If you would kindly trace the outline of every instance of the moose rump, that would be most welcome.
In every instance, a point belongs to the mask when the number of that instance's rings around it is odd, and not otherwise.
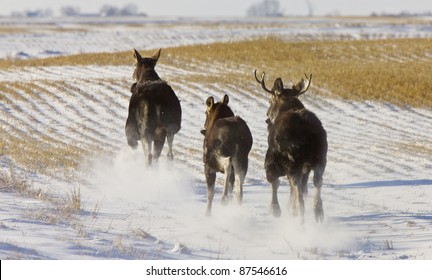
[[[141,140],[145,151],[150,146],[152,141],[154,142],[154,157],[158,158],[161,152],[165,142],[165,138],[173,137],[181,128],[181,110],[179,101],[170,86],[163,80],[145,82],[138,86],[134,84],[131,89],[132,94],[129,105],[129,110],[125,128],[128,145],[135,149],[138,144],[137,140]],[[149,152],[149,156],[152,152],[151,147]],[[151,158],[148,160],[151,162]]]
[[[253,140],[250,130],[245,121],[240,117],[235,115],[227,105],[229,101],[228,95],[225,95],[222,102],[214,103],[213,97],[209,97],[206,102],[207,106],[205,129],[201,132],[205,135],[204,144],[204,154],[203,159],[205,166],[205,173],[207,184],[207,209],[206,214],[210,216],[214,192],[216,173],[220,172],[224,174],[224,188],[222,198],[222,203],[226,204],[235,185],[237,202],[241,204],[243,196],[243,184],[248,168],[248,155],[251,149]]]

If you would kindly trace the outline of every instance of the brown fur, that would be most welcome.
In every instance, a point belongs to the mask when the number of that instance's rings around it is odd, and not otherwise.
[[[272,199],[271,208],[274,216],[279,217],[281,212],[277,197],[277,190],[279,186],[279,177],[283,176],[287,176],[291,186],[290,204],[294,215],[300,215],[303,220],[304,214],[304,204],[303,195],[307,193],[307,182],[310,171],[314,170],[314,177],[313,179],[316,190],[314,201],[315,220],[322,223],[324,215],[321,196],[322,176],[326,166],[327,142],[326,132],[317,116],[306,109],[298,98],[302,93],[306,92],[310,83],[309,79],[307,86],[303,80],[292,88],[284,88],[281,78],[276,79],[273,87],[270,91],[266,89],[264,83],[264,72],[260,82],[256,76],[257,81],[272,95],[270,103],[270,107],[267,113],[268,119],[267,121],[269,133],[268,138],[268,148],[265,159],[266,178],[272,184]]]
[[[243,197],[243,183],[247,172],[248,164],[248,155],[253,142],[251,133],[245,121],[238,116],[234,116],[234,114],[228,105],[229,99],[226,94],[221,102],[215,103],[213,97],[209,97],[206,102],[207,108],[205,126],[205,130],[200,131],[205,135],[203,148],[204,152],[203,160],[205,165],[205,172],[207,184],[207,215],[211,215],[211,208],[214,195],[214,189],[216,173],[220,172],[225,174],[225,181],[222,202],[227,203],[229,194],[231,193],[234,185],[235,185],[237,200],[240,205]]]

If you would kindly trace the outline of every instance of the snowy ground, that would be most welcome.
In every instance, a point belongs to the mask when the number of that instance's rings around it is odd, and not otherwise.
[[[196,83],[169,82],[182,100],[183,114],[182,129],[175,139],[175,161],[169,165],[164,156],[158,166],[145,169],[142,150],[132,151],[127,147],[124,134],[132,66],[87,67],[38,67],[0,72],[0,83],[20,80],[24,77],[45,89],[43,93],[30,96],[18,88],[19,100],[0,100],[2,130],[8,134],[31,133],[37,140],[49,136],[72,145],[100,145],[113,152],[109,157],[92,159],[82,165],[77,177],[66,181],[53,175],[28,174],[34,186],[52,194],[67,195],[74,188],[80,188],[84,206],[82,213],[69,219],[56,219],[56,206],[49,202],[6,192],[0,193],[0,259],[297,259],[432,259],[432,174],[432,111],[428,109],[402,108],[383,103],[342,101],[329,96],[315,95],[313,86],[302,98],[306,107],[317,114],[327,131],[329,144],[328,163],[324,178],[323,197],[325,220],[323,224],[316,224],[313,217],[312,204],[313,188],[311,184],[306,204],[306,223],[301,225],[287,214],[288,187],[285,179],[280,189],[282,218],[276,219],[269,214],[270,192],[263,168],[264,155],[267,147],[267,132],[264,120],[269,98],[251,78],[251,87],[244,88],[231,84],[215,84],[204,90]],[[49,52],[57,54],[149,48],[242,39],[272,34],[293,38],[348,36],[352,38],[432,37],[431,25],[398,25],[361,22],[336,22],[332,20],[286,20],[282,23],[266,22],[240,22],[214,20],[207,24],[191,25],[192,20],[171,20],[170,25],[156,21],[141,30],[120,21],[117,28],[108,28],[102,23],[88,22],[82,26],[75,22],[41,22],[52,29],[52,24],[82,27],[87,31],[56,32],[46,31],[0,34],[0,57],[15,57],[19,52],[42,58]],[[204,217],[206,192],[202,160],[202,136],[199,132],[204,123],[205,99],[210,95],[219,100],[225,93],[230,95],[231,109],[249,123],[254,139],[244,191],[244,202],[242,206],[220,204],[221,178],[219,174],[212,218]],[[163,79],[179,81],[194,70],[198,75],[208,68],[186,70],[160,64],[157,69]],[[224,71],[243,71],[250,76],[252,69],[226,69],[217,66],[212,74]],[[49,83],[68,77],[63,91]],[[11,163],[7,157],[1,156],[0,166],[7,171]]]
[[[352,39],[418,38],[432,37],[432,18],[415,19],[369,18],[348,19],[342,18],[219,18],[201,19],[168,17],[160,18],[69,18],[26,19],[0,18],[0,58],[15,58],[44,57],[82,53],[107,52],[129,50],[133,48],[140,49],[153,49],[163,47],[248,39],[265,35],[275,35],[290,41],[307,40]]]

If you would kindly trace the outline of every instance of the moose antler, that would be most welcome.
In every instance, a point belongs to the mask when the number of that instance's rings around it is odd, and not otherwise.
[[[306,83],[304,79],[302,79],[295,87],[297,91],[298,89],[299,94],[297,95],[300,95],[304,93],[309,89],[311,82],[312,78],[312,74],[311,73],[309,77],[305,74],[306,79]],[[307,81],[307,86],[306,84]]]
[[[255,70],[254,73],[255,78],[257,82],[261,84],[262,88],[267,92],[273,94],[274,94],[271,90],[267,89],[267,86],[266,88],[264,80],[265,76],[265,72],[263,71],[261,76],[261,80],[258,79],[257,74],[257,70]]]

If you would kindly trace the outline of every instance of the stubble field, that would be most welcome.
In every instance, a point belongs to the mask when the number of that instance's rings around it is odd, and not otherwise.
[[[301,19],[269,20],[186,22],[178,19],[165,22],[92,22],[82,23],[58,21],[23,26],[10,22],[1,24],[0,97],[0,140],[1,170],[0,255],[2,259],[341,259],[432,259],[431,208],[432,127],[431,96],[432,24],[429,20],[361,19],[343,19],[343,24],[337,24],[331,19]],[[267,142],[265,118],[269,97],[253,79],[254,69],[265,71],[268,86],[278,77],[282,77],[286,85],[301,79],[305,73],[313,73],[312,87],[300,100],[322,120],[329,142],[328,164],[324,177],[323,197],[325,217],[324,224],[314,224],[311,196],[306,199],[306,223],[301,225],[287,213],[289,191],[286,179],[280,189],[283,216],[277,220],[269,214],[270,193],[263,166]],[[130,50],[134,47],[149,55],[157,48],[164,47],[156,70],[176,91],[183,108],[182,129],[174,140],[174,162],[170,164],[165,161],[166,150],[158,166],[145,169],[143,150],[131,151],[127,145],[124,130],[133,72],[133,56]],[[228,93],[232,110],[247,121],[254,138],[242,207],[220,205],[222,175],[218,175],[216,199],[212,218],[204,218],[206,189],[202,160],[202,136],[199,132],[204,123],[205,101],[209,95],[219,99]],[[14,46],[14,54],[5,50]],[[94,38],[90,48],[88,38]]]

